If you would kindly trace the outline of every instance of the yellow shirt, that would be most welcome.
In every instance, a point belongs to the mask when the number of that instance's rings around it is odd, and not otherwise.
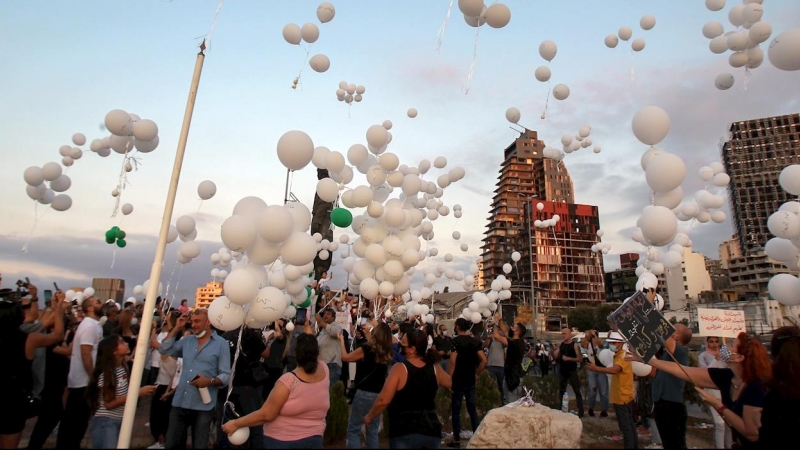
[[[611,378],[610,393],[609,391],[611,404],[619,405],[623,405],[634,401],[634,380],[631,362],[624,359],[625,353],[622,349],[614,354],[614,365],[619,365],[622,369],[621,373],[613,374]]]

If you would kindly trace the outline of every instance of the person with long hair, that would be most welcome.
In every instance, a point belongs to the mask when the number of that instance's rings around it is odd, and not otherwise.
[[[427,335],[421,330],[411,330],[401,338],[401,351],[406,356],[402,363],[393,365],[381,392],[370,410],[364,418],[364,423],[367,427],[388,408],[390,449],[440,448],[441,434],[442,426],[436,412],[435,398],[439,387],[450,389],[452,383],[451,378],[437,363],[438,355],[434,349],[427,349]]]
[[[88,395],[91,406],[95,413],[90,426],[91,443],[93,448],[116,448],[118,440],[125,404],[127,398],[129,377],[124,362],[130,351],[128,344],[121,336],[114,334],[99,341],[95,367],[88,388]],[[143,386],[139,393],[140,397],[151,395],[155,390],[155,386]]]
[[[732,439],[738,448],[751,448],[759,446],[758,441],[761,424],[761,414],[767,387],[772,375],[772,370],[766,348],[758,341],[743,332],[731,343],[729,355],[722,351],[721,360],[727,363],[728,368],[706,368],[683,366],[676,363],[653,358],[648,362],[654,369],[665,372],[673,376],[693,383],[703,400],[715,409],[732,428]],[[720,400],[700,388],[718,389],[722,395]],[[626,358],[639,359],[632,355]]]
[[[794,326],[785,326],[774,331],[771,341],[771,353],[773,360],[772,378],[769,384],[770,391],[765,397],[761,419],[761,427],[759,431],[759,445],[765,448],[789,448],[796,439],[792,432],[800,429],[800,363],[800,327]]]
[[[360,435],[365,416],[375,401],[382,389],[385,381],[389,365],[393,360],[392,336],[389,327],[385,323],[373,321],[372,328],[364,328],[367,335],[367,343],[350,353],[346,350],[344,335],[339,335],[343,363],[356,362],[356,373],[354,382],[355,394],[352,400],[347,432],[347,448],[354,449],[361,449]],[[379,449],[379,439],[378,434],[379,422],[372,422],[366,429],[366,448]]]
[[[3,401],[3,405],[0,409],[0,449],[14,449],[18,447],[28,414],[29,397],[32,387],[32,367],[35,351],[39,348],[47,347],[61,341],[64,336],[63,316],[55,313],[53,333],[47,335],[36,332],[28,334],[19,329],[24,320],[24,313],[19,301],[3,298],[0,302],[0,353],[3,363],[8,365],[0,371],[0,397]],[[64,293],[58,290],[51,300],[52,307],[57,310],[64,298]],[[35,289],[31,286],[29,290],[31,302],[38,301]]]
[[[264,448],[323,448],[323,436],[326,426],[326,416],[330,406],[328,365],[320,357],[319,345],[309,324],[307,316],[303,334],[297,337],[295,351],[297,366],[293,371],[285,373],[275,385],[266,401],[259,410],[242,417],[226,422],[220,429],[229,436],[239,428],[263,425],[264,441]]]
[[[708,336],[705,341],[706,349],[698,357],[699,367],[706,368],[712,367],[717,368],[723,368],[727,365],[721,360],[720,343],[720,338],[716,336]],[[715,447],[719,449],[731,448],[731,432],[724,419],[712,408],[711,414],[714,421],[715,429]],[[706,392],[721,400],[721,394],[719,390],[715,389],[706,389]]]

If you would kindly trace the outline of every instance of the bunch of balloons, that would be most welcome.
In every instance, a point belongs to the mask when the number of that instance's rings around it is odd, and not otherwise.
[[[498,275],[491,283],[489,293],[477,292],[473,293],[472,299],[462,311],[459,317],[470,321],[476,324],[491,317],[494,312],[498,309],[500,301],[509,299],[513,296],[510,290],[512,285],[511,280],[504,275]],[[507,262],[505,266],[511,266]]]
[[[487,8],[484,4],[482,0],[459,0],[458,3],[459,10],[463,13],[464,19],[469,26],[478,28],[486,24],[493,28],[499,29],[504,27],[510,22],[511,16],[510,9],[505,4],[499,3],[494,3]]]
[[[594,253],[608,254],[611,248],[610,244],[602,242],[598,242],[597,244],[592,245],[591,250]],[[598,229],[596,236],[601,240],[604,235],[604,230]]]
[[[677,204],[681,202],[664,198],[660,201],[665,202],[664,206],[670,207],[677,211],[677,216],[679,220],[684,221],[695,219],[700,223],[706,223],[710,221],[717,223],[722,223],[727,219],[724,211],[719,210],[725,204],[725,199],[722,194],[730,181],[730,177],[725,172],[724,166],[718,162],[713,162],[708,165],[701,167],[698,172],[700,179],[706,183],[710,182],[719,189],[720,193],[716,194],[711,193],[708,186],[696,193],[694,197],[695,202],[683,202],[678,209]]]
[[[345,81],[341,81],[336,92],[337,101],[344,102],[349,105],[353,102],[357,103],[362,101],[365,91],[365,87],[361,85],[349,84]]]
[[[320,31],[316,24],[310,23],[306,23],[302,27],[293,23],[289,23],[283,29],[282,34],[286,42],[292,45],[300,45],[302,41],[308,43],[309,47],[306,53],[306,58],[310,50],[310,45],[314,43],[319,39]],[[316,54],[308,60],[310,66],[315,72],[324,73],[330,68],[330,60],[325,54]],[[317,17],[321,24],[328,23],[335,17],[335,10],[334,5],[328,2],[322,2],[317,9]],[[295,90],[300,80],[300,74],[293,81],[292,88]]]
[[[775,237],[769,240],[764,248],[770,258],[781,262],[793,271],[800,270],[800,201],[788,201],[781,205],[779,209],[770,216],[767,222],[768,229]],[[800,279],[796,276],[784,273],[773,276],[769,281],[768,288],[770,295],[783,305],[792,306],[800,305]],[[779,175],[779,184],[785,191],[794,196],[800,196],[800,165],[795,164],[785,167]]]
[[[741,4],[733,6],[729,11],[728,20],[735,29],[725,33],[723,24],[717,21],[709,21],[702,28],[703,35],[710,40],[709,48],[713,54],[721,54],[731,51],[728,61],[731,67],[738,68],[755,69],[762,64],[764,57],[764,51],[758,46],[769,38],[773,32],[770,24],[761,20],[763,13],[763,8],[760,1],[745,0]],[[717,89],[722,90],[730,89],[735,84],[735,76],[730,73],[723,73],[716,77],[714,83]],[[719,11],[725,7],[725,0],[706,0],[706,7],[711,11]]]
[[[619,39],[626,42],[630,40],[633,34],[632,28],[628,26],[623,26],[618,30],[617,34],[610,34],[605,37],[604,42],[607,47],[611,49],[616,48],[619,43]],[[645,14],[640,20],[640,26],[643,31],[648,31],[655,27],[656,19],[652,14]],[[631,43],[631,47],[632,51],[637,52],[642,51],[645,47],[645,40],[642,38],[636,38]]]
[[[105,237],[106,243],[111,244],[115,244],[120,248],[124,248],[127,244],[125,240],[126,234],[124,231],[117,226],[113,226],[113,227],[105,232]]]
[[[72,206],[72,200],[70,196],[64,193],[71,187],[71,178],[65,173],[63,173],[61,165],[55,162],[50,162],[41,167],[35,166],[28,167],[23,173],[23,177],[27,185],[26,190],[27,195],[33,200],[45,205],[49,204],[51,208],[57,211],[66,211]]]

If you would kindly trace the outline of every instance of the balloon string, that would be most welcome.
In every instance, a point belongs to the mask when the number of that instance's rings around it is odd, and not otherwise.
[[[477,59],[478,42],[480,27],[476,27],[476,33],[473,52],[473,57],[468,76],[465,91],[465,95],[467,95],[469,91],[474,73],[475,68]]]
[[[133,141],[131,138],[126,145],[125,151],[118,180],[118,184],[116,189],[118,195],[116,196],[115,205],[111,217],[115,218],[119,210],[123,192],[128,184],[126,166],[131,161],[138,171],[139,160],[128,155],[132,151]]]
[[[184,266],[185,265],[181,264],[178,276],[178,279],[176,283],[175,290],[173,293],[172,304],[174,307],[176,298],[175,294],[179,291],[178,290],[179,284],[181,279],[182,273]]]
[[[304,70],[307,62],[309,58],[310,51],[313,44],[309,44],[307,48],[306,49],[306,53],[303,62],[300,67],[298,75],[294,80],[292,89],[296,89],[297,84],[300,82],[303,70]]]
[[[225,0],[220,0],[215,12],[209,32],[205,40],[205,44],[206,50],[210,47],[210,42],[217,22],[218,16]]]
[[[436,53],[439,55],[441,46],[442,46],[446,30],[447,25],[449,20],[454,0],[450,0],[446,16],[437,34],[438,38]]]
[[[113,269],[114,267],[116,256],[116,250],[115,248],[112,254],[112,259],[110,267],[110,269]]]
[[[631,83],[633,84],[635,81],[634,60],[634,53],[632,48],[631,51]]]
[[[743,80],[743,91],[747,91],[747,87],[750,77],[751,73],[748,67],[745,67],[745,74]]]
[[[199,212],[203,204],[204,200],[202,199],[201,198],[200,203],[197,210],[195,214]]]
[[[546,118],[546,113],[548,108],[550,95],[551,93],[551,84],[549,80],[548,81],[548,92],[546,97],[546,101],[544,110],[541,116],[541,120],[545,120]]]
[[[169,298],[170,287],[173,276],[177,268],[178,263],[177,260],[174,264],[169,277],[165,291],[165,294],[164,294],[166,298]]]
[[[229,408],[234,414],[238,418],[233,402],[229,401],[232,391],[234,387],[233,382],[235,375],[237,364],[238,358],[240,354],[241,350],[241,344],[243,332],[245,325],[241,325],[238,337],[236,350],[233,362],[231,366],[231,371],[228,383],[228,387],[226,396],[224,406]],[[223,413],[223,417],[219,418],[224,421],[224,411]]]
[[[28,253],[28,245],[31,238],[38,224],[39,220],[43,217],[47,210],[41,215],[43,216],[38,216],[38,206],[39,202],[36,200],[34,200],[34,222],[32,226],[29,234],[21,250],[19,250],[23,253]]]

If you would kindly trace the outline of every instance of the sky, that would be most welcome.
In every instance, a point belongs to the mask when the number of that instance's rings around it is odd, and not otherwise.
[[[709,12],[702,1],[646,2],[510,1],[512,21],[502,29],[468,27],[454,3],[439,51],[437,36],[448,12],[448,1],[381,2],[354,0],[337,2],[334,20],[319,25],[316,16],[317,1],[274,2],[226,0],[218,12],[205,59],[173,216],[196,215],[202,254],[184,267],[174,262],[179,241],[167,246],[162,279],[178,297],[193,298],[195,288],[209,280],[210,255],[221,246],[220,227],[240,198],[255,194],[270,204],[282,204],[286,169],[277,160],[276,143],[284,132],[297,129],[308,133],[316,144],[345,153],[352,144],[365,143],[365,129],[388,119],[394,122],[390,150],[409,166],[444,155],[449,167],[464,166],[467,176],[445,190],[446,205],[462,204],[464,215],[458,221],[451,215],[435,221],[437,264],[446,252],[455,255],[454,267],[464,269],[477,257],[504,148],[518,135],[504,118],[506,109],[513,106],[522,111],[521,125],[539,132],[540,138],[555,146],[563,134],[575,134],[582,125],[591,124],[593,142],[604,149],[599,155],[584,150],[566,156],[565,164],[573,178],[577,203],[599,205],[601,227],[612,250],[605,258],[606,271],[618,267],[618,254],[644,249],[629,238],[650,195],[639,160],[646,147],[632,136],[630,121],[637,110],[650,104],[662,107],[671,117],[671,131],[659,146],[684,158],[688,171],[683,187],[686,200],[703,187],[696,169],[720,158],[719,145],[732,121],[800,112],[800,72],[781,72],[767,62],[749,74],[727,65],[727,55],[712,55],[700,30],[708,20],[718,20],[731,30],[726,11],[739,2],[729,1],[723,12]],[[124,278],[130,291],[149,277],[198,45],[209,33],[219,4],[217,0],[127,2],[90,0],[55,1],[0,2],[0,133],[0,178],[7,180],[0,189],[0,269],[8,286],[23,276],[42,286],[89,286],[93,277]],[[89,141],[109,135],[100,127],[107,111],[118,108],[155,121],[159,127],[160,147],[142,156],[139,169],[131,173],[121,201],[135,206],[132,215],[111,217],[122,157],[114,152],[105,159],[89,151],[69,169],[73,206],[65,213],[37,206],[26,195],[22,172],[28,167],[62,159],[57,150],[80,131]],[[303,64],[307,50],[284,42],[281,32],[286,23],[318,23],[321,33],[308,55],[323,53],[331,59],[330,70],[318,74]],[[716,259],[720,242],[732,236],[732,225],[728,222],[695,224],[688,230],[695,250]],[[763,20],[772,24],[774,34],[800,26],[800,4],[793,0],[765,1]],[[549,87],[532,76],[539,65],[550,65],[553,84],[566,83],[572,92],[565,101],[548,100],[546,119],[541,119]],[[291,190],[305,205],[312,206],[317,174],[311,165],[292,176]],[[647,42],[644,50],[634,54],[626,41],[613,50],[604,46],[603,38],[626,25]],[[341,80],[367,87],[363,101],[348,108],[334,93]],[[128,232],[128,247],[119,250],[103,241],[104,231],[116,224]],[[217,196],[201,204],[195,188],[206,178],[218,184]],[[558,55],[549,64],[538,55],[538,44],[547,38],[558,43]],[[736,85],[726,92],[714,88],[714,78],[725,71],[735,75]],[[637,24],[645,13],[657,18],[656,28],[644,32]],[[346,277],[338,264],[332,285],[338,288]],[[464,88],[474,61],[474,71],[468,93]],[[420,112],[414,120],[405,115],[412,106]],[[454,229],[463,235],[459,243],[449,237]],[[350,187],[365,183],[359,173]],[[457,248],[462,241],[470,246],[466,253]],[[429,181],[443,172],[431,169]],[[290,87],[300,74],[298,90]]]

